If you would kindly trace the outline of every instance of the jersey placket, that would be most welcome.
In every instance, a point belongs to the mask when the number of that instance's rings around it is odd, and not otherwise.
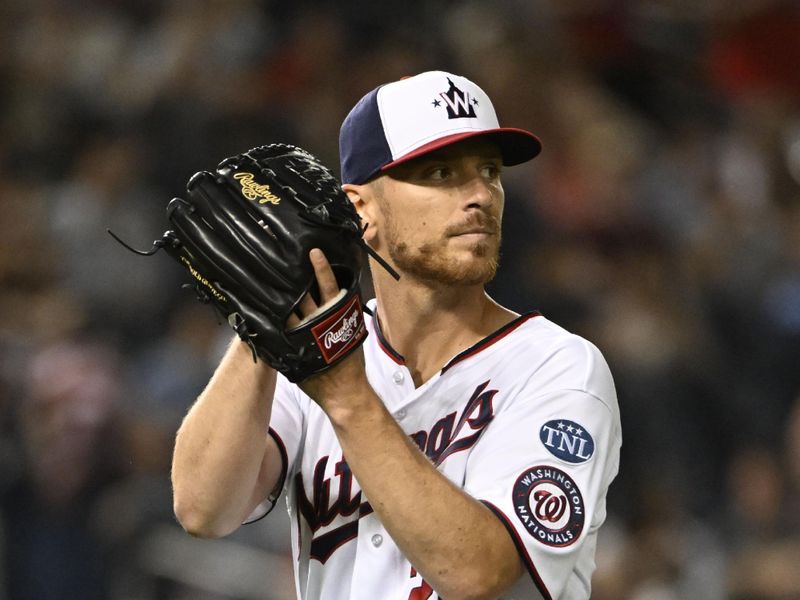
[[[399,579],[403,573],[410,574],[410,566],[390,536],[382,525],[376,514],[373,513],[360,519],[357,541],[356,558],[350,586],[350,600],[372,600],[375,596],[376,591],[404,589],[406,581]],[[389,592],[380,591],[380,597],[390,599]]]

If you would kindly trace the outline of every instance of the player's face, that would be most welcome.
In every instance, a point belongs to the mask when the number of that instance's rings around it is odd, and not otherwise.
[[[393,168],[373,183],[377,208],[376,239],[372,242],[378,251],[385,251],[400,270],[425,282],[452,285],[473,285],[486,283],[494,277],[498,263],[504,193],[500,179],[502,160],[496,145],[486,140],[473,139],[455,144]]]

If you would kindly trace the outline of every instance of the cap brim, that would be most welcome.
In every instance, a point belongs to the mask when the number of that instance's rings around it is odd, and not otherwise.
[[[542,146],[540,140],[533,134],[525,130],[516,128],[498,128],[485,130],[464,132],[443,137],[423,145],[385,165],[380,169],[383,171],[417,158],[439,149],[467,139],[479,137],[487,137],[499,146],[504,166],[511,166],[518,165],[534,158],[541,152]]]

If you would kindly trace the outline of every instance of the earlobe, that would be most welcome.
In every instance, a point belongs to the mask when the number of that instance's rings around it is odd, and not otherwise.
[[[372,240],[376,232],[375,224],[373,215],[371,214],[372,204],[369,199],[365,186],[349,184],[344,184],[342,187],[353,205],[362,221],[362,226],[369,225],[363,235],[364,240],[368,242]]]

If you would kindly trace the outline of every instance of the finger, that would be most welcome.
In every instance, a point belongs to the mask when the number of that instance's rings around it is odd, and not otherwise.
[[[298,313],[302,317],[308,316],[316,311],[318,307],[316,303],[312,298],[311,294],[305,294],[300,303]]]
[[[302,320],[308,317],[318,310],[318,306],[314,301],[311,294],[306,293],[299,304],[295,309],[288,317],[286,322],[286,326],[289,330],[302,324]]]
[[[338,286],[329,264],[321,251],[317,249],[313,249],[310,253],[310,257],[320,291],[321,297],[320,304],[323,304],[338,293]],[[291,313],[287,319],[287,327],[290,329],[299,325],[303,319],[315,313],[318,309],[318,305],[314,300],[311,294],[307,293],[303,297],[293,313]]]
[[[321,250],[314,248],[309,254],[318,284],[321,297],[321,302],[324,303],[334,298],[339,292],[339,287],[331,267],[329,263]]]

